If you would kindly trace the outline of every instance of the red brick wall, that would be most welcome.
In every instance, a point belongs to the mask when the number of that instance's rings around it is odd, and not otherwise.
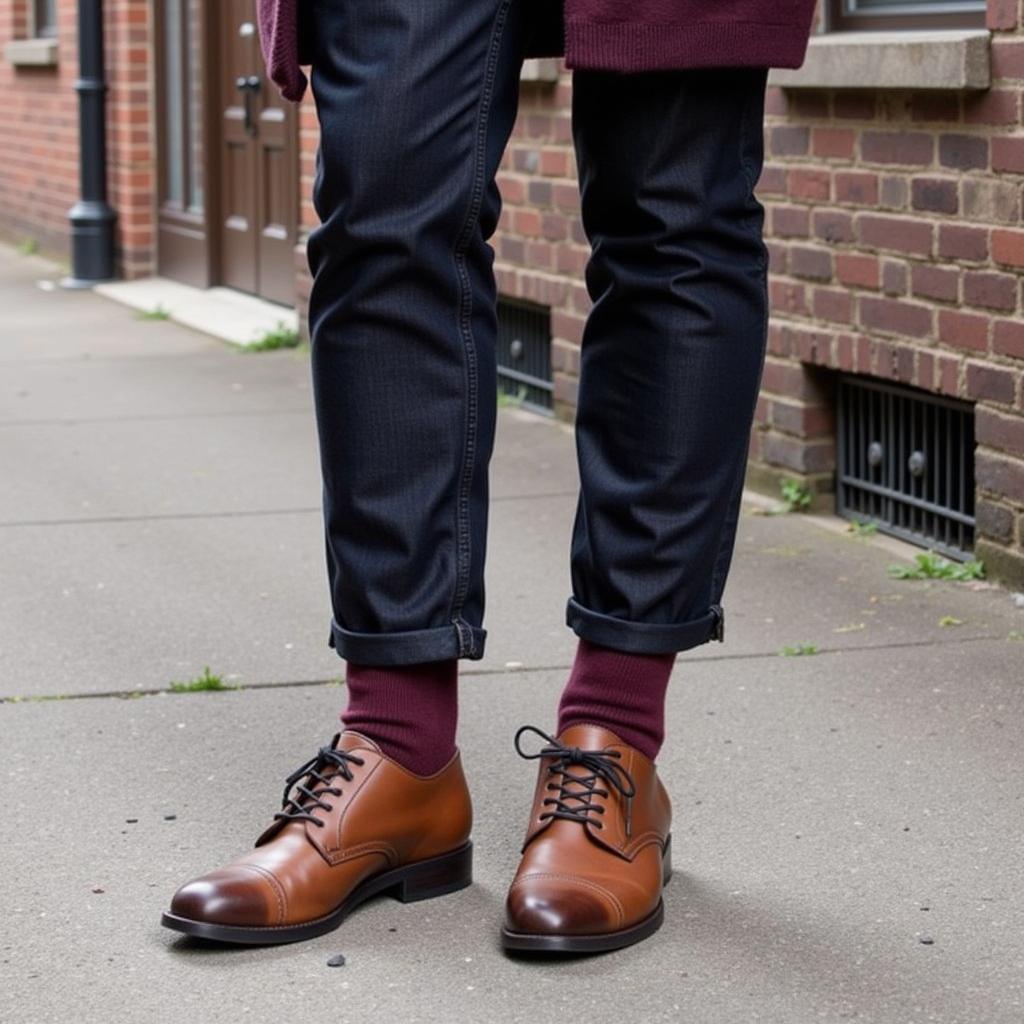
[[[77,2],[61,0],[58,5],[58,62],[56,67],[16,68],[1,55],[8,41],[26,35],[28,0],[0,0],[0,136],[5,158],[0,163],[0,235],[13,242],[34,241],[45,252],[67,260],[70,251],[67,212],[78,197],[78,98],[73,86],[77,76]],[[107,0],[104,13],[108,93],[108,183],[111,202],[118,214],[116,238],[120,270],[130,277],[151,272],[153,264],[153,190],[154,159],[150,105],[150,0]]]
[[[151,0],[105,0],[106,35],[105,54],[108,85],[108,183],[112,204],[119,215],[115,241],[121,273],[128,278],[153,274],[156,266],[155,233],[156,152],[154,114],[156,99],[152,73],[153,5]]]
[[[1024,580],[1024,232],[1021,221],[1024,198],[1024,29],[1019,1],[989,0],[988,26],[992,31],[992,88],[978,93],[889,90],[770,90],[766,122],[766,165],[756,191],[768,210],[772,314],[768,359],[752,445],[752,475],[764,480],[781,471],[831,491],[835,455],[831,373],[835,369],[870,375],[976,403],[978,553],[995,573],[1019,586]]]
[[[571,74],[563,69],[558,83],[523,82],[520,97],[520,113],[499,170],[498,180],[503,199],[503,210],[494,242],[495,268],[499,290],[505,296],[529,300],[551,307],[554,396],[556,413],[570,419],[575,406],[582,330],[590,303],[582,276],[590,250],[579,219],[579,193],[571,130]]]

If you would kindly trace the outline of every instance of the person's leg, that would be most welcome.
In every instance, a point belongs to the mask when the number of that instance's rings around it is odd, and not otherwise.
[[[675,653],[723,635],[722,595],[734,545],[750,432],[767,340],[767,251],[762,238],[763,210],[753,191],[763,163],[763,108],[766,68],[736,68],[626,76],[577,71],[574,84],[574,132],[580,169],[583,222],[594,249],[585,276],[594,305],[584,330],[576,437],[581,483],[571,546],[572,595],[567,602],[566,621],[580,638],[574,668],[560,700],[559,728],[589,720],[633,736],[648,756],[655,756],[664,738],[662,708]]]
[[[767,341],[767,251],[762,235],[764,209],[753,194],[763,160],[763,106],[767,68],[681,70],[632,74],[584,70],[574,72],[573,123],[581,186],[583,224],[593,247],[585,278],[593,304],[583,335],[576,427],[580,487],[571,545],[572,591],[565,620],[579,638],[575,663],[560,700],[557,737],[546,737],[523,856],[508,892],[503,942],[507,949],[587,952],[627,945],[653,933],[662,921],[661,887],[670,874],[670,802],[653,762],[663,738],[663,698],[676,653],[723,636],[722,594],[734,543],[750,431]]]
[[[593,247],[585,278],[593,304],[583,334],[575,435],[581,483],[571,543],[571,592],[565,620],[578,636],[615,649],[648,654],[684,651],[714,638],[722,624],[721,600],[732,552],[750,436],[767,341],[767,250],[762,235],[764,210],[753,191],[762,168],[765,68],[722,68],[625,75],[581,70],[574,75],[573,121],[581,187],[583,225]]]
[[[455,747],[457,660],[483,657],[484,565],[488,519],[488,474],[496,417],[496,293],[489,240],[501,212],[495,174],[515,119],[525,23],[521,0],[478,0],[472,4],[335,4],[331,32],[313,66],[312,85],[322,128],[314,202],[323,223],[310,235],[312,368],[323,482],[326,555],[333,614],[329,642],[347,662],[348,705],[341,718],[345,727],[365,734],[412,770],[428,772],[444,764]]]
[[[329,641],[340,656],[357,664],[394,666],[454,658],[479,659],[483,656],[484,564],[488,510],[488,471],[496,419],[496,299],[489,239],[500,215],[500,197],[494,178],[516,115],[524,27],[521,0],[442,0],[434,3],[313,1],[313,22],[329,21],[329,33],[315,42],[311,83],[322,130],[313,200],[322,223],[309,236],[308,260],[314,278],[309,303],[313,382],[322,473],[327,565],[333,614]]]
[[[351,0],[303,0],[303,27],[313,63],[311,82],[321,129],[314,200],[323,223],[310,235],[312,368],[322,471],[327,554],[333,607],[331,641],[348,663],[352,692],[342,731],[288,778],[282,807],[253,850],[178,889],[163,924],[186,933],[225,941],[271,943],[308,938],[336,927],[356,904],[380,891],[411,901],[451,892],[471,882],[471,802],[454,737],[456,664],[483,655],[483,568],[487,507],[487,472],[496,416],[494,256],[487,242],[500,214],[495,174],[515,117],[524,28],[522,0]]]

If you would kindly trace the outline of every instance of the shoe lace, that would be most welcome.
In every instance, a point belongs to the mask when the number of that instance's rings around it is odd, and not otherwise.
[[[365,760],[333,746],[340,736],[336,735],[331,744],[320,748],[317,754],[302,765],[287,777],[282,802],[282,810],[274,814],[274,820],[284,820],[293,821],[304,820],[313,822],[322,828],[326,823],[312,812],[316,807],[330,812],[334,807],[321,798],[327,794],[341,796],[343,791],[331,782],[339,777],[349,782],[354,778],[350,764],[363,765]],[[333,770],[323,773],[333,765]],[[307,779],[309,786],[302,781]]]
[[[626,831],[630,832],[631,800],[637,791],[633,777],[617,760],[621,758],[621,751],[586,749],[566,746],[533,725],[525,725],[517,731],[514,742],[517,753],[526,760],[549,756],[553,758],[546,771],[555,778],[548,782],[545,789],[558,795],[542,800],[542,806],[552,805],[556,809],[539,814],[539,819],[556,818],[584,823],[590,822],[600,830],[604,825],[589,816],[593,813],[603,815],[607,808],[592,801],[595,796],[610,796],[610,790],[599,786],[599,779],[620,793],[627,800]],[[548,744],[536,753],[525,753],[520,744],[520,737],[526,732],[534,732]],[[589,774],[574,774],[568,770],[574,766],[582,766]]]

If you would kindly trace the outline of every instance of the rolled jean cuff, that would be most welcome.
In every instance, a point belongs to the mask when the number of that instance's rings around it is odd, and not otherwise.
[[[571,595],[566,604],[566,623],[578,636],[595,643],[622,651],[644,654],[657,654],[683,651],[703,644],[713,639],[724,640],[724,613],[720,605],[711,605],[706,615],[683,623],[675,624],[647,623],[622,619],[597,612],[582,605]]]
[[[377,633],[357,632],[343,628],[332,617],[328,644],[344,659],[365,665],[403,665],[454,658],[480,660],[483,656],[487,632],[484,628],[472,625],[462,620],[457,624],[420,630]]]

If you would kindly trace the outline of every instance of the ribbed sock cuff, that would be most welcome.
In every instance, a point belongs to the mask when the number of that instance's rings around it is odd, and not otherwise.
[[[638,654],[614,650],[580,638],[569,678],[560,696],[557,730],[559,734],[570,724],[588,722],[608,728],[651,759],[655,759],[664,741],[664,706],[668,682],[675,662],[676,652],[661,654]]]
[[[385,754],[419,776],[432,774],[444,766],[454,754],[458,714],[458,659],[451,659],[394,666],[367,666],[347,662],[348,705],[340,716],[343,727],[359,732],[376,742]]]

